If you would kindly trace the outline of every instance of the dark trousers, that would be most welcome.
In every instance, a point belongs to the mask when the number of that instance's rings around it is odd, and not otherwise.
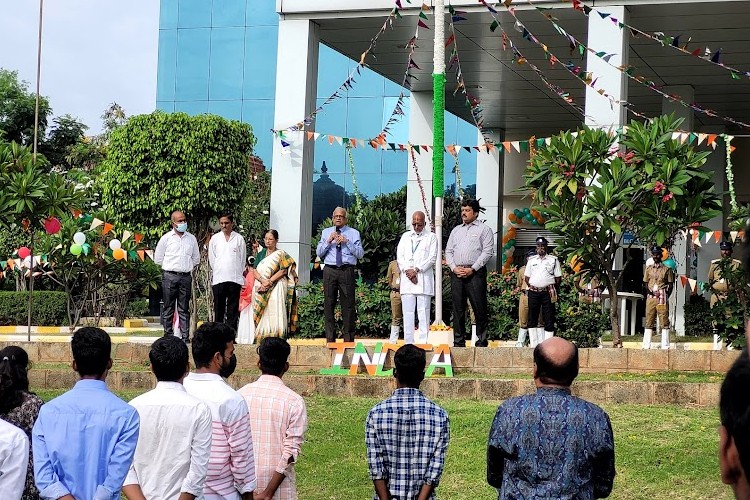
[[[539,314],[541,309],[544,321],[544,330],[550,332],[555,331],[555,305],[551,300],[549,293],[545,290],[540,292],[528,290],[529,317],[528,322],[528,328],[536,328],[538,324]]]
[[[330,266],[325,266],[323,273],[325,330],[327,342],[335,342],[337,336],[334,312],[337,301],[340,302],[343,321],[343,338],[345,342],[353,342],[356,322],[355,281],[355,266],[346,266],[339,269]]]
[[[236,330],[238,325],[239,313],[239,298],[242,285],[232,282],[224,282],[212,286],[214,298],[214,321],[224,323]]]
[[[182,339],[187,339],[189,335],[189,317],[188,315],[189,305],[192,293],[192,277],[190,273],[180,273],[168,271],[164,271],[162,284],[163,294],[163,307],[162,322],[165,334],[170,335],[174,334],[173,325],[173,318],[176,306],[179,322]]]
[[[487,330],[488,326],[487,305],[487,286],[486,282],[487,274],[486,267],[482,267],[479,271],[474,272],[469,278],[460,278],[451,272],[453,315],[454,347],[465,347],[467,338],[470,340],[471,336],[466,334],[466,304],[468,299],[473,310],[476,323],[478,339],[475,346],[482,347],[487,347]]]

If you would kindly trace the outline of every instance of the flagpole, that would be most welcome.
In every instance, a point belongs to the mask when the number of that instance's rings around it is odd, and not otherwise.
[[[435,20],[433,62],[433,195],[435,199],[434,213],[435,225],[435,231],[438,247],[435,269],[435,282],[436,286],[435,303],[435,324],[440,325],[444,324],[443,319],[442,296],[442,259],[443,255],[442,240],[444,177],[444,122],[445,100],[445,67],[444,0],[434,0],[434,16]]]

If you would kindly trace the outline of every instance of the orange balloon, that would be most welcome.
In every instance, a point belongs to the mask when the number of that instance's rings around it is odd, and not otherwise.
[[[514,213],[511,212],[508,217],[509,220],[514,223],[517,222],[517,218]]]
[[[662,261],[667,260],[665,259],[669,258],[669,254],[667,250],[666,249],[662,249],[662,256],[661,254]]]
[[[530,212],[535,219],[539,219],[540,217],[540,212],[534,209]]]
[[[511,227],[507,232],[507,233],[511,238],[515,238],[516,234],[516,229],[513,227]]]
[[[116,248],[118,249],[113,250],[112,254],[114,259],[117,260],[123,260],[127,258],[127,254],[125,250],[121,248]]]

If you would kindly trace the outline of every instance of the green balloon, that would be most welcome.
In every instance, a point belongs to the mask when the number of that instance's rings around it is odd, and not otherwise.
[[[516,217],[520,218],[524,215],[522,211],[519,209],[514,209],[514,213],[516,216]]]
[[[538,226],[539,224],[537,220],[535,219],[533,219],[529,222],[534,226]]]
[[[508,248],[513,247],[515,246],[516,240],[514,239],[509,239],[507,245],[508,243]]]
[[[663,264],[671,269],[676,269],[677,265],[675,261],[671,258],[670,258],[663,261]]]
[[[526,208],[523,209],[524,216],[525,215],[529,215],[530,213],[530,209],[526,207]]]
[[[503,254],[502,257],[502,263],[505,263],[507,259],[507,255],[505,254]]]
[[[85,244],[81,245],[82,251],[83,254],[87,256],[90,253],[91,249],[91,245],[87,243],[83,243]]]
[[[83,250],[82,245],[74,244],[70,246],[70,253],[75,256],[79,256],[82,252]]]

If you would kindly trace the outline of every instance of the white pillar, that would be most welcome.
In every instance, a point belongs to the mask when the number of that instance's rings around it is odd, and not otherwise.
[[[588,46],[597,51],[603,51],[614,56],[609,59],[609,63],[587,51],[586,66],[586,71],[592,73],[592,78],[597,79],[595,85],[596,89],[605,89],[610,96],[619,101],[627,100],[627,76],[617,69],[619,65],[628,63],[628,41],[627,36],[628,30],[619,28],[610,18],[603,19],[598,15],[591,14],[588,19]],[[626,117],[626,109],[616,104],[612,106],[607,98],[601,95],[593,88],[587,86],[585,99],[586,125],[593,127],[607,129],[612,128],[617,129],[625,123]],[[615,18],[622,22],[627,22],[627,12],[625,6],[606,7],[610,17]]]
[[[300,282],[305,284],[309,281],[311,246],[312,185],[314,156],[314,142],[304,139],[304,132],[288,133],[285,141],[290,145],[284,148],[279,140],[275,140],[273,146],[270,225],[279,232],[279,247],[287,252],[295,259]],[[319,41],[318,26],[309,20],[286,19],[279,20],[275,111],[274,116],[274,130],[284,129],[301,121],[315,109]],[[313,123],[307,129],[314,129]]]
[[[433,145],[433,108],[431,92],[411,92],[409,114],[409,142],[414,145]],[[424,211],[425,209],[420,188],[417,180],[417,176],[412,163],[411,153],[407,153],[407,193],[406,216],[406,226],[410,229],[412,214],[416,211]],[[415,154],[416,162],[423,188],[427,206],[430,216],[434,222],[435,215],[433,211],[432,194],[433,190],[432,153],[420,149],[420,154]]]
[[[503,165],[503,149],[502,145],[498,148],[494,148],[489,154],[483,151],[477,152],[477,167],[476,196],[480,203],[486,210],[484,214],[480,216],[492,229],[495,236],[494,255],[487,265],[490,271],[497,270],[498,255],[500,250],[498,244],[502,237],[499,233],[502,227],[503,205],[502,197],[504,172]],[[503,140],[502,133],[491,132],[487,135],[493,142],[498,143]],[[482,133],[478,131],[478,145],[484,145],[484,140]]]

